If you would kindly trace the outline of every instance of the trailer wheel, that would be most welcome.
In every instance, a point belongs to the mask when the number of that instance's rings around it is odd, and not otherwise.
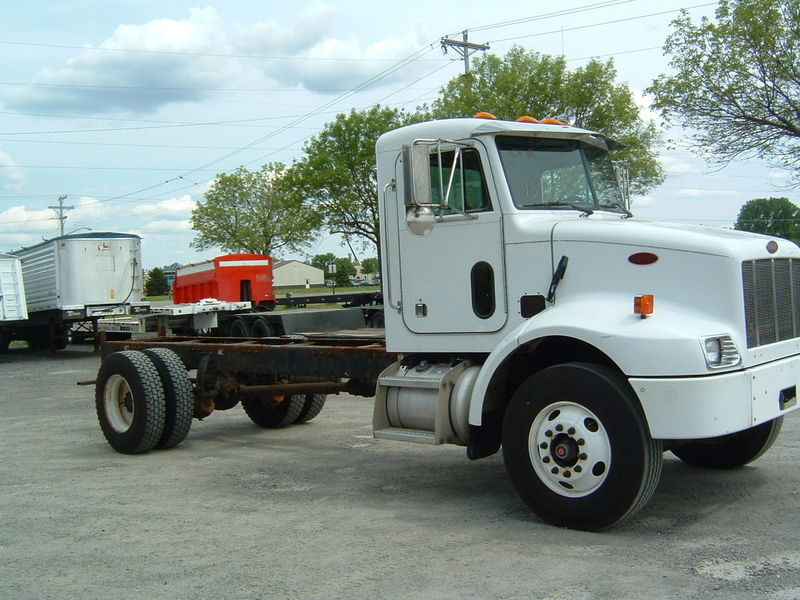
[[[672,452],[685,463],[693,466],[717,469],[730,469],[742,466],[755,460],[765,453],[775,442],[781,430],[783,417],[779,417],[768,422],[763,423],[753,428],[719,437],[696,440],[673,449]]]
[[[230,324],[229,329],[229,337],[249,337],[250,334],[248,325],[243,319],[239,318],[235,318]]]
[[[96,410],[101,429],[108,443],[118,452],[128,454],[137,454],[154,448],[160,439],[164,428],[165,414],[165,400],[164,389],[157,369],[144,353],[137,351],[123,351],[110,354],[101,365],[97,376],[95,395]]]
[[[585,530],[597,530],[607,528],[639,511],[654,493],[660,476],[662,464],[661,442],[651,439],[641,408],[624,381],[607,367],[584,363],[568,363],[547,368],[532,375],[514,393],[504,417],[502,434],[504,462],[516,490],[529,507],[544,520],[556,525]]]
[[[251,332],[252,337],[274,337],[275,334],[272,325],[262,318],[258,318],[252,323]]]
[[[163,432],[155,447],[161,449],[171,448],[180,444],[187,436],[191,427],[194,410],[194,403],[193,388],[184,364],[176,352],[165,348],[144,349],[144,354],[150,359],[158,371],[164,388],[165,398],[165,419]]]
[[[383,310],[379,310],[374,312],[370,318],[369,323],[369,328],[385,328],[385,321],[384,314]]]
[[[303,409],[305,400],[305,396],[285,396],[280,402],[272,397],[260,398],[248,398],[241,401],[242,407],[251,420],[260,427],[269,428],[282,428],[294,423]]]
[[[295,422],[296,423],[302,423],[307,422],[319,415],[323,408],[326,401],[327,396],[323,394],[309,394],[304,396],[304,403],[302,409]]]

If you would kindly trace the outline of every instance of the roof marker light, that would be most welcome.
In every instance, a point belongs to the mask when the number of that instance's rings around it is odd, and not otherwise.
[[[554,118],[549,117],[540,121],[541,123],[568,126],[568,124],[562,121],[558,120]]]
[[[497,120],[497,117],[490,113],[486,112],[479,112],[474,115],[474,118],[486,119]]]
[[[529,116],[521,116],[515,120],[517,120],[517,122],[534,123],[540,123],[540,121],[539,120]]]

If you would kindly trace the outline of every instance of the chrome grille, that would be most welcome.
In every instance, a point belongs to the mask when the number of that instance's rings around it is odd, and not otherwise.
[[[748,349],[793,338],[800,337],[800,259],[779,258],[746,261],[742,263],[742,271],[747,341]]]

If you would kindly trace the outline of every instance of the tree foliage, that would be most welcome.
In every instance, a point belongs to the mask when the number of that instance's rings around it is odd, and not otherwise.
[[[344,286],[349,285],[351,279],[356,273],[356,269],[351,260],[346,257],[337,257],[332,253],[315,255],[311,260],[311,265],[323,270],[325,279],[335,281],[337,286]],[[336,273],[331,273],[328,266],[332,264],[336,264]]]
[[[302,199],[288,190],[284,164],[271,163],[254,172],[242,167],[230,174],[220,174],[192,213],[191,220],[192,228],[198,233],[190,245],[198,249],[217,247],[229,252],[242,252],[272,255],[283,249],[297,251],[312,240],[313,233],[319,227],[319,219],[316,213],[303,203]]]
[[[157,296],[168,295],[170,292],[170,288],[164,269],[159,267],[154,267],[148,271],[145,286],[145,294],[148,296]]]
[[[612,61],[590,60],[588,65],[569,71],[564,58],[530,52],[515,46],[503,57],[490,54],[477,58],[470,74],[455,77],[440,92],[440,97],[432,104],[431,115],[435,118],[468,117],[484,110],[501,119],[514,120],[524,115],[540,118],[561,116],[577,126],[597,131],[624,144],[627,148],[614,153],[615,159],[625,162],[629,167],[632,193],[643,194],[664,180],[664,173],[656,157],[656,148],[661,135],[655,123],[643,120],[627,84],[615,82],[616,70]]]
[[[362,260],[362,274],[380,274],[380,266],[379,261],[377,257],[370,257]]]
[[[790,239],[796,243],[800,241],[800,208],[785,197],[771,197],[751,200],[742,206],[735,224],[735,229]]]
[[[325,227],[329,232],[366,240],[378,247],[379,239],[377,182],[375,168],[375,144],[379,136],[383,133],[414,121],[415,117],[402,111],[377,105],[368,109],[339,115],[318,134],[305,144],[303,158],[293,165],[287,177],[295,194],[313,204]]]
[[[773,165],[796,170],[800,163],[800,4],[795,0],[720,0],[715,22],[705,17],[696,25],[686,13],[673,22],[673,31],[667,39],[664,48],[675,74],[659,76],[648,90],[655,98],[654,105],[666,118],[689,126],[696,131],[692,138],[693,145],[705,156],[725,165],[733,159],[758,156],[769,160]],[[795,185],[800,185],[800,175],[795,175]]]

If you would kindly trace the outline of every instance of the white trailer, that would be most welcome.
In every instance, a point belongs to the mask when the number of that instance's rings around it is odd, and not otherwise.
[[[4,351],[11,340],[26,340],[31,347],[64,348],[68,342],[68,334],[71,323],[90,322],[104,316],[146,312],[149,304],[142,302],[143,278],[141,266],[141,239],[134,234],[90,232],[61,236],[11,253],[20,260],[28,316],[24,321],[2,325],[4,346],[0,350]]]
[[[640,511],[657,488],[665,450],[691,465],[709,468],[735,468],[759,458],[777,439],[784,416],[797,409],[797,387],[800,382],[800,248],[788,240],[733,231],[636,220],[627,208],[610,155],[615,143],[599,134],[556,122],[514,122],[480,119],[455,119],[411,125],[385,134],[376,142],[386,346],[370,338],[301,336],[298,340],[161,339],[108,345],[96,384],[97,411],[106,440],[119,452],[137,452],[174,443],[176,413],[200,416],[241,403],[250,418],[263,427],[284,426],[322,407],[313,394],[344,391],[374,398],[373,434],[380,439],[465,446],[471,460],[502,450],[506,469],[522,500],[542,518],[556,525],[591,530],[608,527]],[[184,369],[198,369],[191,384]]]
[[[20,262],[20,258],[10,255],[0,253],[0,321],[20,321],[27,318],[27,309]]]

